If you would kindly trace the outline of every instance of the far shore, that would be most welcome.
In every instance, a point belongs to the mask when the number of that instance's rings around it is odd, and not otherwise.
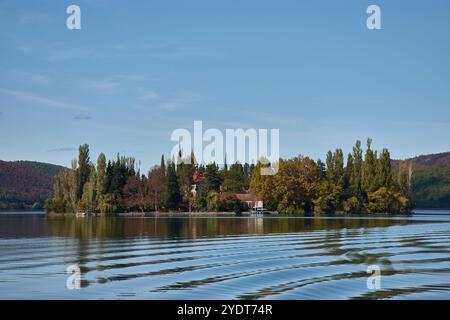
[[[134,212],[112,213],[101,214],[99,213],[90,213],[85,216],[97,216],[118,217],[152,217],[165,216],[169,217],[182,216],[251,216],[250,212],[245,212],[238,214],[231,212],[156,212]],[[74,216],[78,215],[74,213],[57,213],[51,212],[53,213],[47,213],[47,215],[52,216]]]
[[[354,214],[349,214],[342,212],[337,212],[333,214],[322,215],[290,214],[281,214],[277,212],[270,212],[270,214],[260,215],[253,215],[249,212],[243,212],[238,214],[233,212],[199,212],[134,212],[112,213],[105,214],[95,213],[91,213],[81,217],[91,216],[98,217],[104,216],[102,217],[245,217],[254,216],[261,217],[259,216],[272,217],[323,217],[363,217],[404,216],[410,216],[414,214],[414,212],[404,213],[376,213]],[[55,213],[47,213],[48,216],[73,217],[80,217],[76,214],[72,213]]]

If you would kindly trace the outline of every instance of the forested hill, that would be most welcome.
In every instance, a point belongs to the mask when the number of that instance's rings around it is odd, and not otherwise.
[[[9,162],[0,160],[0,210],[11,209],[38,209],[42,208],[45,200],[52,192],[52,186],[53,176],[65,168],[64,167],[51,164],[29,161],[21,161]]]
[[[29,170],[34,172],[39,173],[53,177],[64,169],[64,167],[57,165],[47,163],[32,161],[14,161],[16,162],[12,162],[12,163]]]
[[[412,198],[417,208],[441,208],[450,209],[450,168],[444,168],[420,165],[421,164],[413,164],[412,187]]]
[[[422,155],[405,160],[413,164],[412,187],[412,198],[417,208],[450,208],[450,152],[446,152],[436,154]],[[398,166],[398,161],[393,161],[394,168]]]
[[[414,164],[433,167],[442,168],[450,168],[450,152],[445,152],[445,153],[422,155],[406,160],[410,162]]]

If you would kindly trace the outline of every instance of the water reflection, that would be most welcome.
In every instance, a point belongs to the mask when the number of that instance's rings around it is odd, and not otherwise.
[[[337,217],[323,218],[185,217],[98,217],[76,218],[48,217],[44,215],[27,215],[1,214],[0,219],[0,298],[113,299],[119,298],[182,299],[265,299],[356,299],[401,298],[450,298],[450,216],[432,215],[409,217]],[[82,290],[69,290],[65,289],[66,267],[72,264],[78,265],[82,273]],[[374,291],[366,288],[367,266],[377,264],[382,268],[382,288]]]
[[[99,239],[111,238],[116,239],[147,237],[165,239],[196,239],[202,237],[211,237],[244,234],[262,234],[304,232],[315,230],[361,229],[365,230],[376,227],[386,227],[394,225],[403,225],[409,223],[408,219],[391,220],[387,219],[309,219],[287,218],[263,218],[259,217],[239,218],[212,218],[190,217],[167,218],[163,217],[153,218],[123,218],[113,217],[65,218],[45,217],[45,230],[50,236],[77,238],[81,240],[94,238]],[[16,236],[28,236],[24,234]],[[40,223],[35,221],[33,223]]]

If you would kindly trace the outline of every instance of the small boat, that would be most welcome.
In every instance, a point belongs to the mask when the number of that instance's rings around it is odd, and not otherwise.
[[[84,212],[77,212],[76,215],[76,217],[85,217],[87,214]]]
[[[255,215],[260,216],[265,215],[269,215],[272,213],[267,210],[268,209],[262,208],[253,208],[250,212],[251,215]]]

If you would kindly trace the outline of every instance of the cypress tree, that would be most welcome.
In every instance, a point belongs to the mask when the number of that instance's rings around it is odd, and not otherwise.
[[[225,174],[228,170],[228,167],[226,153],[225,152],[224,164],[223,171]]]
[[[178,209],[180,206],[181,197],[180,192],[179,185],[176,173],[175,165],[173,162],[169,162],[168,166],[167,167],[167,196],[166,205],[167,209],[171,210]]]
[[[355,145],[353,149],[354,171],[354,182],[353,187],[352,185],[355,194],[358,194],[362,186],[362,169],[363,161],[362,156],[361,141],[357,140]]]
[[[244,174],[246,178],[250,178],[251,177],[250,174],[250,165],[246,162],[244,165]]]
[[[164,155],[161,156],[161,161],[160,165],[161,171],[164,176],[166,176],[166,166],[165,162]]]
[[[324,162],[319,159],[317,161],[317,166],[319,167],[320,171],[319,173],[320,175],[321,180],[325,178],[326,178],[326,166]]]
[[[206,166],[206,170],[205,175],[206,175],[205,180],[205,192],[207,193],[211,191],[218,191],[220,190],[221,180],[219,173],[218,167],[214,162],[213,164],[209,164]]]

